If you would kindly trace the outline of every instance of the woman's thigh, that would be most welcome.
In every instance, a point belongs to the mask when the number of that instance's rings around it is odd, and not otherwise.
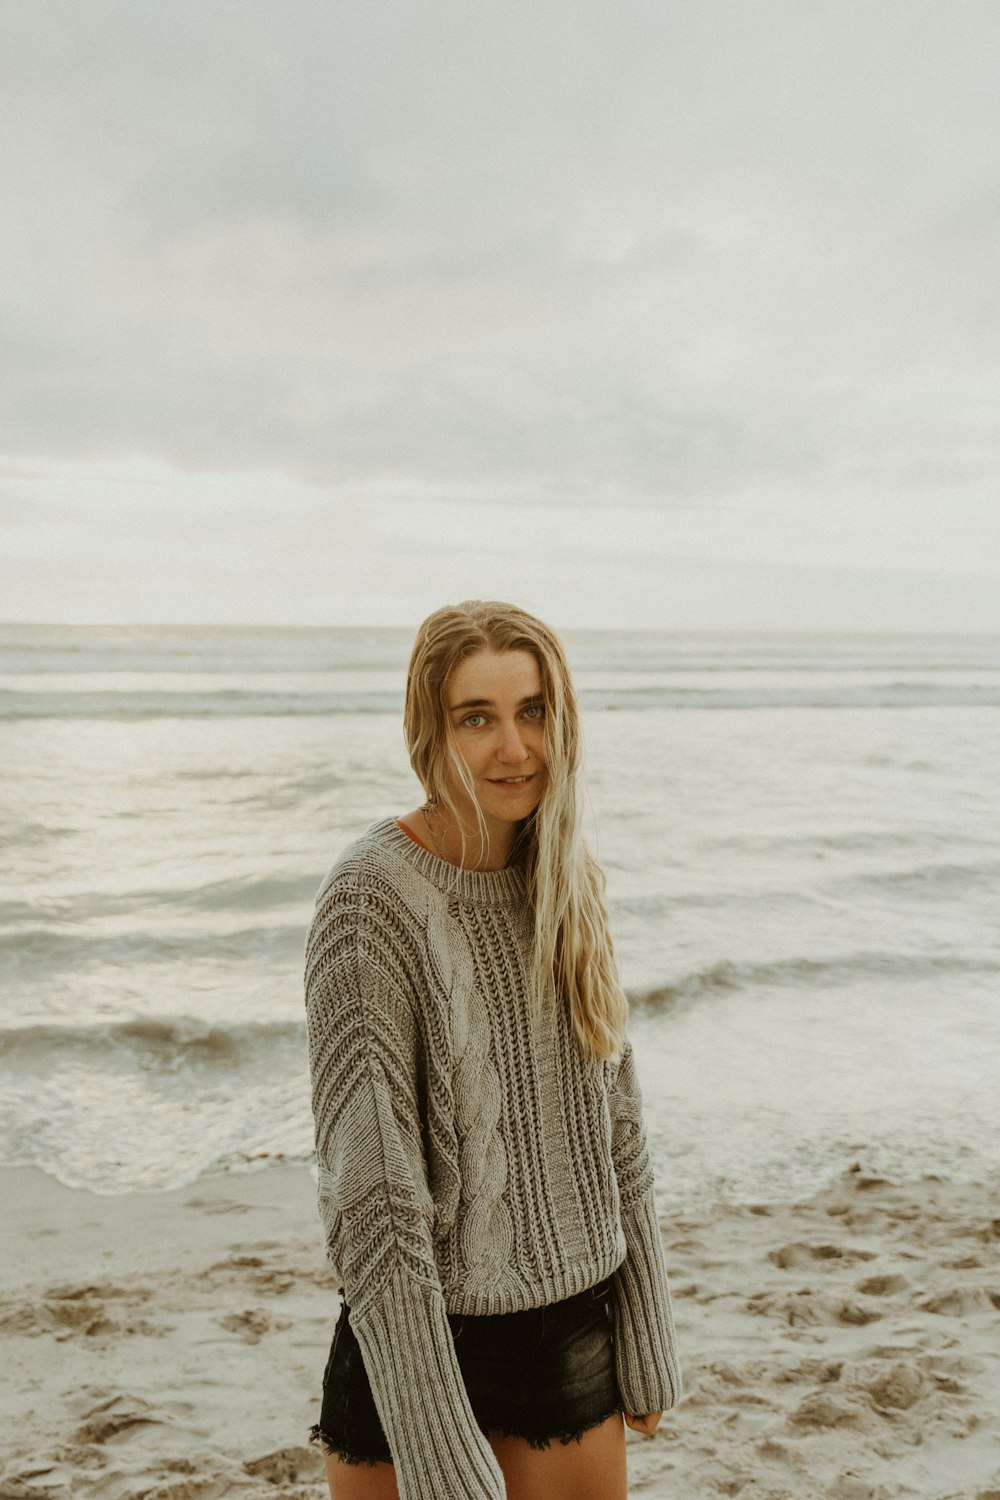
[[[620,1413],[582,1432],[579,1441],[573,1440],[565,1445],[555,1438],[546,1449],[537,1449],[522,1438],[491,1435],[489,1441],[504,1473],[508,1500],[627,1500],[627,1470],[624,1420]]]
[[[489,1440],[504,1475],[508,1500],[627,1500],[627,1476],[624,1420],[619,1414],[581,1434],[580,1440],[564,1444],[555,1439],[546,1450],[534,1448],[525,1439],[492,1435]],[[331,1500],[400,1500],[393,1464],[348,1464],[336,1454],[326,1454],[325,1461]]]
[[[331,1500],[400,1500],[394,1465],[386,1462],[353,1464],[348,1463],[337,1454],[325,1452],[324,1459]]]

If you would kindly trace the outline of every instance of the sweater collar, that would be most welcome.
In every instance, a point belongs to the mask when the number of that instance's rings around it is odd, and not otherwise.
[[[368,830],[369,835],[391,848],[439,890],[458,899],[482,905],[502,907],[523,907],[526,888],[523,864],[519,863],[497,870],[473,870],[454,865],[418,845],[399,825],[393,816],[374,823]]]

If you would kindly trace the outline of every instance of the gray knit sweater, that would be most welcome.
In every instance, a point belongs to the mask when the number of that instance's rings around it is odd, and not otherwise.
[[[521,868],[477,872],[453,866],[422,849],[390,818],[377,822],[342,854],[320,889],[306,954],[306,1001],[320,1208],[328,1259],[342,1285],[378,1412],[394,1458],[401,1500],[498,1500],[506,1494],[502,1473],[469,1404],[446,1313],[499,1314],[566,1299],[611,1275],[614,1350],[624,1409],[638,1414],[670,1408],[682,1391],[638,1077],[629,1040],[618,1063],[584,1057],[562,1007],[551,1006],[540,1029],[533,1028],[528,1002],[532,926]]]

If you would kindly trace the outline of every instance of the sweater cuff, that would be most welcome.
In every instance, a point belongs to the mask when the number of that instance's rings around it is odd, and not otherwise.
[[[361,1349],[374,1400],[395,1464],[400,1500],[503,1500],[506,1493],[502,1471],[473,1413],[458,1362],[441,1292],[427,1283],[416,1281],[397,1267],[375,1302],[351,1323]]]
[[[680,1400],[682,1388],[670,1294],[652,1186],[622,1213],[622,1224],[628,1248],[626,1258],[612,1277],[612,1301],[616,1372],[625,1410],[632,1416],[668,1410]]]

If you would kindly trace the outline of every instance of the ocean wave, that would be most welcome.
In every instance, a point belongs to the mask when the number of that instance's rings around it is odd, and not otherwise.
[[[224,689],[200,692],[142,690],[138,691],[62,691],[57,693],[0,689],[0,720],[66,719],[136,721],[155,719],[207,719],[392,714],[402,714],[403,693],[371,691],[353,693],[341,691],[329,694],[263,693],[258,690]]]
[[[183,904],[195,909],[224,910],[266,909],[286,904],[311,908],[319,888],[320,877],[314,872],[304,875],[247,876],[228,878],[178,893],[177,899]]]
[[[219,674],[245,671],[278,674],[294,671],[392,670],[404,675],[413,635],[407,628],[365,626],[25,625],[7,623],[0,626],[0,672],[21,674],[134,672]],[[640,671],[718,673],[808,672],[843,673],[871,670],[885,674],[915,670],[928,673],[1000,669],[997,634],[781,631],[688,631],[567,629],[565,634],[576,672],[612,669],[616,676]]]
[[[873,870],[853,869],[842,877],[817,878],[813,886],[799,885],[793,889],[748,884],[743,890],[725,890],[725,899],[756,903],[792,897],[802,902],[821,901],[833,891],[857,892],[859,888],[925,895],[931,889],[954,891],[982,887],[995,891],[1000,883],[1000,862],[995,859],[926,861],[893,869]],[[769,856],[804,853],[813,856],[843,853],[875,853],[890,857],[895,850],[901,855],[921,845],[920,838],[877,826],[869,830],[853,830],[838,834],[781,835],[746,833],[727,835],[713,840],[713,848]],[[621,901],[620,906],[635,914],[660,914],[673,905],[711,905],[720,902],[720,890],[711,888],[705,891],[679,891],[629,897]]]
[[[584,708],[609,712],[654,710],[713,709],[747,710],[780,708],[801,709],[874,709],[918,707],[965,707],[1000,706],[1000,680],[979,683],[922,681],[878,682],[867,684],[770,684],[743,688],[679,687],[653,686],[643,689],[583,690],[579,695]]]
[[[282,674],[292,670],[360,669],[390,667],[404,673],[411,640],[410,631],[391,627],[313,627],[197,625],[45,626],[6,624],[0,626],[0,671],[7,673],[203,672],[221,673],[251,669],[256,673]]]
[[[0,1065],[26,1067],[36,1064],[49,1068],[84,1060],[105,1066],[116,1061],[143,1067],[151,1065],[171,1067],[193,1063],[230,1069],[233,1065],[265,1060],[277,1051],[305,1054],[305,1020],[248,1021],[237,1023],[210,1023],[188,1015],[171,1018],[143,1017],[78,1026],[41,1023],[0,1030]]]
[[[43,933],[59,936],[59,931],[37,926],[43,920],[77,924],[129,915],[135,912],[192,911],[268,912],[287,905],[301,911],[303,923],[307,922],[323,871],[303,874],[234,876],[199,885],[168,887],[144,887],[114,891],[81,891],[59,896],[41,895],[30,901],[23,899],[0,901],[0,928],[22,926],[22,936],[27,938],[33,930],[39,942]],[[185,934],[171,940],[186,949],[188,940]],[[224,942],[244,935],[242,931],[225,935]],[[264,931],[280,933],[290,929],[272,926]]]
[[[187,1067],[238,1069],[249,1074],[305,1065],[305,1018],[211,1022],[191,1015],[138,1017],[76,1024],[41,1022],[0,1029],[0,1068],[18,1074],[77,1064],[101,1071],[182,1070]],[[634,1009],[659,1016],[727,994],[751,993],[773,988],[826,989],[875,981],[904,982],[938,975],[943,983],[981,973],[994,979],[1000,972],[1000,962],[968,955],[922,955],[880,950],[863,950],[822,957],[792,956],[771,961],[722,960],[676,976],[664,984],[628,991]]]
[[[665,984],[630,993],[630,1003],[649,1012],[666,1012],[677,1005],[726,993],[773,987],[833,987],[881,978],[891,980],[925,979],[932,972],[944,978],[974,974],[1000,975],[1000,962],[967,956],[925,955],[876,950],[868,950],[820,958],[801,956],[767,962],[745,962],[722,960],[701,969],[693,970]]]
[[[956,861],[929,862],[906,869],[853,873],[850,878],[851,887],[914,893],[922,897],[932,890],[954,892],[960,890],[986,889],[994,893],[1000,883],[1000,860],[965,863]]]
[[[4,827],[4,844],[8,851],[15,847],[35,849],[72,835],[76,830],[67,826],[54,826],[35,821],[16,822],[12,821]]]
[[[51,971],[79,970],[99,965],[122,966],[167,964],[197,960],[221,960],[232,963],[301,955],[305,945],[306,924],[259,925],[221,934],[193,932],[163,933],[143,931],[95,935],[37,926],[5,933],[0,971],[15,972],[30,965],[35,979]]]
[[[136,690],[60,691],[0,689],[0,719],[12,721],[42,719],[139,721],[161,719],[208,719],[401,715],[403,692],[384,690],[267,693],[257,689],[222,688],[200,692],[147,689]],[[580,704],[590,712],[638,712],[664,710],[845,709],[874,709],[920,707],[1000,707],[1000,675],[983,681],[907,680],[860,683],[771,683],[741,687],[681,686],[674,684],[658,684],[642,687],[592,686],[579,689]]]

